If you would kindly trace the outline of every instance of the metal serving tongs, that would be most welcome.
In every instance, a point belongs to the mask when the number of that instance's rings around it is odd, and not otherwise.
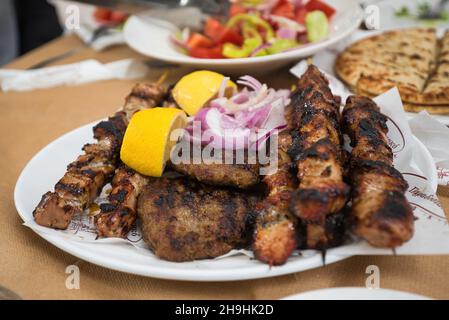
[[[204,13],[214,15],[221,15],[226,13],[229,8],[229,0],[74,0],[77,2],[88,3],[96,6],[107,7],[115,10],[124,11],[130,13],[136,13],[150,8],[171,9],[182,7],[196,7],[201,8]]]

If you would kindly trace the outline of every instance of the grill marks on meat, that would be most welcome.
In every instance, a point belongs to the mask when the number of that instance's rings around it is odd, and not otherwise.
[[[183,177],[175,179],[162,178],[156,179],[152,178],[138,200],[138,214],[141,220],[144,238],[156,255],[161,258],[171,261],[186,261],[216,257],[224,254],[237,247],[246,245],[252,221],[252,215],[249,208],[248,197],[243,193],[231,189],[212,187]]]
[[[292,141],[289,130],[283,132],[279,134],[278,149],[278,169],[276,173],[264,177],[263,182],[267,185],[269,192],[266,198],[255,206],[255,211],[257,215],[254,231],[252,247],[256,258],[270,265],[281,265],[285,263],[297,246],[297,240],[295,227],[297,223],[296,218],[290,213],[288,208],[292,192],[297,188],[297,181],[295,176],[292,172],[292,162],[290,157],[287,152],[292,145]],[[291,107],[287,107],[287,114],[290,113]]]
[[[340,124],[339,105],[329,89],[327,80],[315,66],[311,65],[299,81],[298,88],[292,97],[294,126],[292,134],[293,142],[289,153],[297,165],[299,185],[298,189],[293,193],[289,209],[300,219],[306,234],[306,248],[323,249],[336,244],[328,240],[338,238],[327,233],[326,225],[336,220],[332,218],[328,221],[329,215],[338,213],[345,205],[349,192],[349,187],[343,182],[343,171],[344,154],[342,148],[342,136],[340,130]]]
[[[107,120],[99,122],[93,129],[94,137],[98,142],[91,144],[86,144],[83,148],[84,154],[80,155],[75,161],[68,165],[67,170],[63,177],[56,183],[54,192],[48,192],[44,194],[41,200],[33,212],[34,220],[40,225],[60,229],[67,229],[74,214],[81,212],[89,206],[98,195],[103,187],[110,179],[114,172],[125,130],[131,116],[140,109],[153,106],[161,101],[166,92],[159,86],[154,84],[139,84],[134,87],[121,111],[117,112]]]
[[[221,186],[230,186],[242,189],[247,189],[253,186],[259,182],[259,164],[254,160],[254,161],[245,153],[241,164],[237,162],[236,154],[233,152],[228,162],[228,157],[224,149],[222,152],[221,161],[219,157],[218,159],[220,163],[206,163],[199,157],[193,155],[193,149],[196,147],[192,144],[190,150],[191,154],[188,163],[183,162],[177,163],[169,162],[169,167],[178,172],[196,179],[201,182],[212,185]]]
[[[125,237],[131,229],[137,217],[137,199],[139,195],[148,182],[148,178],[127,167],[122,164],[116,171],[112,183],[112,189],[108,197],[109,203],[100,205],[101,212],[95,216],[95,223],[97,230],[97,234],[102,237]]]
[[[404,194],[408,186],[401,173],[392,167],[393,157],[386,135],[388,131],[386,124],[387,118],[380,111],[377,105],[369,98],[357,96],[350,96],[347,101],[343,113],[343,124],[344,132],[350,136],[353,148],[350,161],[350,178],[352,186],[352,205],[348,210],[353,232],[366,240],[372,245],[376,247],[394,248],[409,240],[413,236],[414,222],[412,209]]]

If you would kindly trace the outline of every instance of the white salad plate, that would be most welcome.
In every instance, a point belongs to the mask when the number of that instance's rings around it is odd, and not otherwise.
[[[45,228],[38,230],[32,228],[36,233],[55,246],[83,260],[111,269],[134,274],[165,279],[199,281],[226,281],[263,278],[287,274],[323,266],[322,257],[320,253],[303,256],[293,256],[282,266],[272,267],[243,255],[236,255],[215,259],[198,260],[190,262],[177,263],[162,260],[153,255],[149,250],[136,248],[130,244],[124,242],[107,243],[96,241],[89,242],[68,238],[64,233],[50,234],[45,230],[54,230]],[[74,160],[80,154],[82,146],[88,142],[93,142],[92,133],[92,128],[97,122],[76,129],[58,138],[46,146],[33,157],[22,171],[15,186],[14,197],[16,208],[24,222],[33,222],[32,213],[44,193],[53,189],[55,184],[65,172],[67,164]],[[415,138],[414,149],[420,156],[416,158],[422,168],[429,168],[429,172],[424,173],[431,183],[436,186],[436,174],[434,162],[425,146]],[[331,248],[326,254],[326,265],[349,257],[335,254]]]
[[[284,298],[281,300],[428,300],[432,298],[411,293],[388,289],[374,289],[359,287],[341,287],[339,288],[331,288],[315,290],[293,295]]]
[[[330,33],[327,39],[322,41],[301,46],[296,49],[276,54],[260,57],[253,57],[233,59],[201,59],[188,56],[178,51],[173,44],[170,37],[178,31],[176,27],[168,22],[160,20],[155,20],[151,23],[151,18],[147,18],[143,19],[137,16],[131,16],[127,21],[124,27],[124,37],[127,44],[136,51],[146,56],[167,62],[195,68],[205,68],[209,70],[215,70],[234,75],[237,74],[261,74],[281,67],[305,57],[309,56],[340,41],[349,35],[358,28],[363,18],[363,12],[360,7],[358,0],[326,0],[324,1],[334,7],[336,11],[330,22]]]

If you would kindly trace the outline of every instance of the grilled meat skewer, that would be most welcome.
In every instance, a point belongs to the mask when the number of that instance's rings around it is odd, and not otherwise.
[[[339,124],[340,120],[339,104],[329,88],[327,79],[315,66],[310,65],[299,81],[297,90],[292,97],[292,104],[295,109],[293,114],[295,127],[293,131],[293,141],[290,153],[298,168],[299,188],[293,193],[290,205],[291,211],[299,218],[306,232],[306,248],[323,249],[335,244],[329,240],[340,238],[336,235],[327,234],[327,230],[340,230],[340,228],[329,228],[325,226],[336,219],[328,219],[329,215],[338,213],[345,205],[349,192],[349,188],[343,180],[343,171],[344,154],[342,148],[342,137]]]
[[[109,202],[100,205],[101,212],[94,217],[97,230],[97,234],[102,237],[125,237],[131,229],[137,217],[136,206],[137,208],[137,199],[143,189],[148,184],[148,178],[142,175],[130,168],[122,164],[115,172],[112,182],[112,189],[108,197]]]
[[[103,187],[110,179],[114,172],[125,130],[129,120],[136,111],[145,108],[152,107],[161,102],[165,94],[165,90],[156,84],[138,84],[132,90],[131,94],[126,98],[124,107],[107,120],[99,122],[93,129],[95,139],[97,139],[97,143],[87,144],[83,147],[84,154],[79,156],[75,161],[68,165],[67,171],[55,186],[55,191],[44,194],[41,200],[33,212],[34,220],[40,225],[60,229],[67,229],[74,214],[81,212],[89,206],[98,195]]]
[[[352,225],[352,230],[355,234],[368,241],[371,245],[376,247],[393,248],[401,245],[412,237],[414,228],[414,219],[411,207],[404,194],[408,186],[401,173],[393,167],[393,155],[386,136],[388,129],[386,125],[387,117],[381,113],[378,106],[369,98],[358,96],[351,96],[347,100],[343,113],[343,130],[351,139],[352,148],[350,163],[350,178],[352,186],[352,204],[349,210],[349,218]]]
[[[258,215],[256,221],[254,230],[252,247],[256,258],[271,265],[283,265],[297,246],[296,232],[295,227],[297,223],[296,219],[289,211],[289,205],[291,194],[297,186],[296,176],[291,172],[292,166],[292,162],[287,152],[290,147],[292,142],[289,129],[279,134],[278,153],[278,169],[276,173],[264,177],[263,181],[267,186],[269,190],[268,196],[261,202],[255,206],[255,211]]]

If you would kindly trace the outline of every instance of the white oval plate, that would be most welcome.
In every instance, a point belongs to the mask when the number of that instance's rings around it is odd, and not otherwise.
[[[203,68],[212,69],[224,72],[228,74],[241,74],[245,73],[258,74],[274,70],[289,63],[311,55],[338,42],[350,34],[359,27],[363,17],[363,13],[357,0],[339,0],[337,1],[325,0],[336,9],[336,13],[332,18],[330,25],[330,35],[326,40],[319,42],[302,46],[297,49],[277,54],[260,57],[254,57],[234,59],[200,59],[187,56],[177,51],[170,40],[170,35],[177,31],[169,23],[161,21],[157,21],[157,23],[149,23],[147,19],[144,20],[136,16],[131,16],[127,21],[124,27],[124,37],[127,44],[136,51],[146,56],[171,63],[186,65],[197,68]]]
[[[411,293],[387,289],[371,289],[360,287],[343,287],[339,288],[332,288],[315,290],[293,295],[281,299],[283,300],[428,300],[432,298]]]
[[[302,271],[322,266],[322,258],[320,253],[305,257],[291,257],[285,265],[271,268],[267,265],[243,255],[234,256],[218,259],[210,259],[179,263],[170,262],[159,259],[150,253],[143,254],[128,243],[117,243],[85,242],[68,238],[62,234],[58,235],[50,234],[32,229],[39,235],[57,247],[79,258],[104,267],[129,273],[166,279],[200,281],[229,281],[270,277]],[[24,221],[33,221],[32,212],[44,193],[53,189],[55,183],[64,174],[67,165],[80,154],[81,147],[88,142],[93,142],[92,133],[92,128],[97,122],[76,129],[60,137],[45,147],[33,157],[23,170],[17,181],[14,194],[15,205],[19,214]],[[427,149],[416,139],[419,143],[415,143],[416,149],[421,156],[419,161],[423,163],[424,167],[435,168],[434,164]],[[333,254],[332,248],[326,252],[326,265],[349,257]],[[430,178],[437,173],[428,172]],[[437,182],[432,179],[432,185]]]

